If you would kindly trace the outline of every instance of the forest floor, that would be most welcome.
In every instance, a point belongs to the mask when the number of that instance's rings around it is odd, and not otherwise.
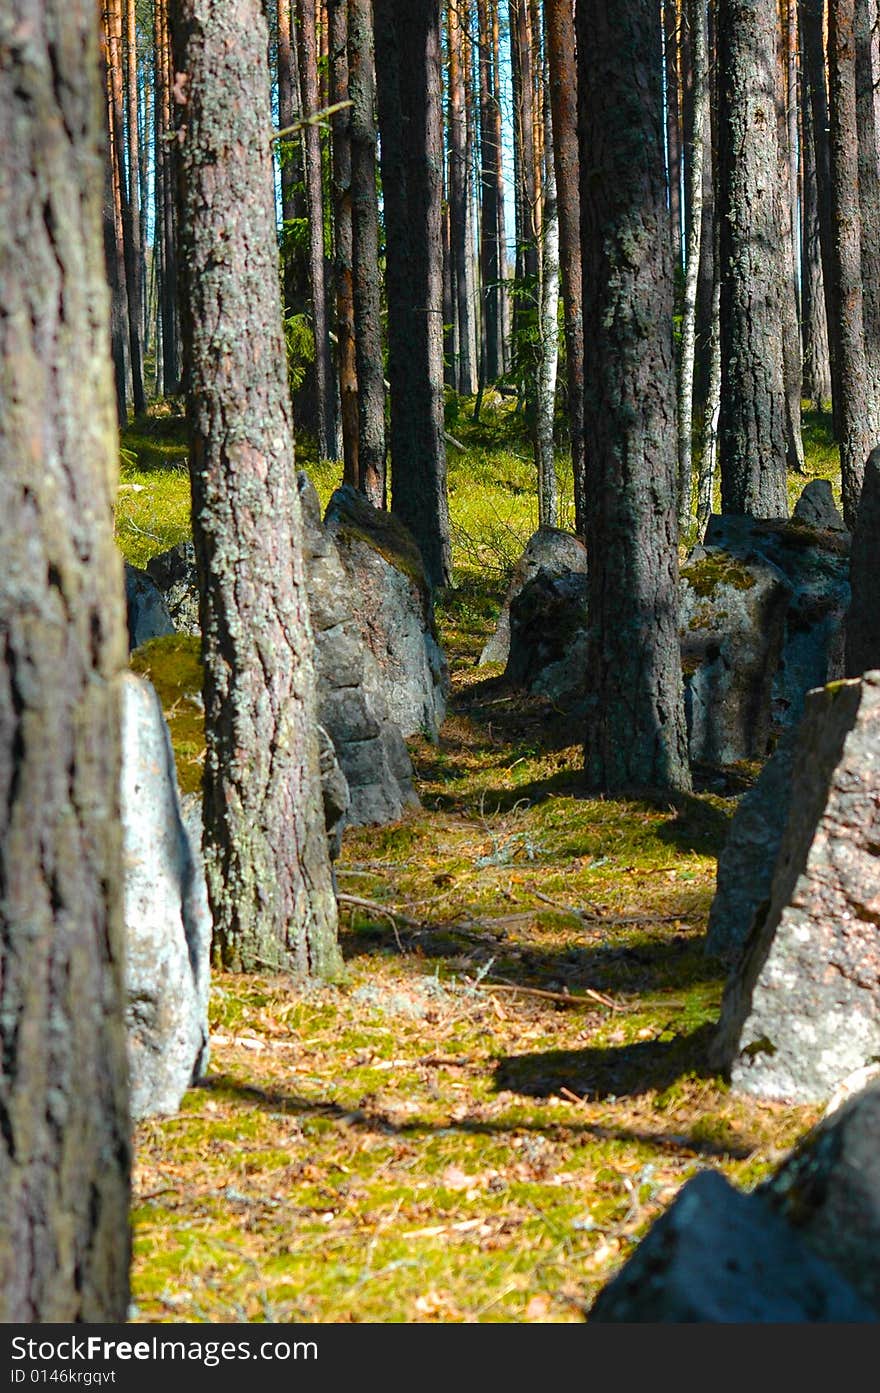
[[[142,1321],[576,1321],[681,1185],[701,1167],[714,1167],[746,1189],[768,1175],[819,1112],[734,1096],[705,1060],[723,989],[722,969],[703,947],[717,856],[738,797],[756,770],[699,771],[694,795],[660,803],[587,799],[579,788],[580,743],[564,713],[504,688],[499,669],[474,666],[503,594],[506,573],[533,528],[533,471],[515,421],[503,415],[481,428],[460,420],[449,426],[468,454],[450,458],[456,575],[437,612],[454,684],[440,743],[410,742],[423,808],[392,827],[349,830],[338,867],[345,973],[336,984],[300,986],[286,979],[215,974],[211,993],[211,1067],[175,1117],[142,1122],[135,1136],[133,1317]],[[160,411],[128,432],[117,525],[120,544],[136,565],[189,533],[182,423]],[[807,418],[808,470],[831,478],[836,464],[823,417]],[[200,749],[175,737],[183,783],[193,787]],[[189,664],[176,690],[162,693],[174,726],[194,677]],[[305,460],[325,500],[337,480],[329,468]]]

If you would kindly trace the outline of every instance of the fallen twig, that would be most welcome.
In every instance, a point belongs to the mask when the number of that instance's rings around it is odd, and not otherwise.
[[[476,989],[491,992],[512,992],[555,1001],[569,1006],[584,1005],[588,1000],[597,1002],[614,1011],[621,1011],[625,1009],[622,1005],[601,993],[589,988],[578,994],[550,991],[552,990],[527,987],[511,983],[481,983],[473,985]]]

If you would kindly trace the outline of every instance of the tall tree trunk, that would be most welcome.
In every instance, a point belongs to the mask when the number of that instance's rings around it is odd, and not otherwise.
[[[291,133],[279,145],[281,208],[283,222],[289,228],[305,211],[298,194],[303,172],[303,140],[301,131],[294,130],[302,115],[299,87],[298,52],[293,24],[291,0],[277,0],[277,64],[279,129]],[[290,237],[285,237],[283,243],[284,310],[287,317],[303,311],[307,296],[304,259]]]
[[[802,165],[803,169],[802,244],[802,333],[804,372],[804,393],[818,411],[831,399],[832,389],[819,228],[818,197],[812,110],[807,82],[802,83]]]
[[[500,281],[503,273],[498,201],[501,155],[500,132],[500,108],[497,89],[497,60],[494,56],[490,9],[497,20],[497,0],[478,0],[480,110],[481,204],[481,265],[483,290],[485,351],[485,381],[494,382],[502,374],[504,365],[503,334]]]
[[[663,0],[665,93],[667,167],[669,194],[669,210],[674,270],[677,274],[681,267],[683,236],[682,201],[681,194],[682,158],[679,52],[679,6],[682,0]]]
[[[469,258],[467,206],[468,184],[466,154],[466,118],[463,73],[464,41],[459,12],[459,0],[447,0],[448,66],[449,188],[448,192],[453,290],[456,308],[458,357],[456,379],[457,390],[464,395],[473,391],[474,366],[471,355],[472,317],[467,284],[467,263]]]
[[[332,398],[332,367],[328,331],[325,275],[323,178],[319,126],[312,121],[305,125],[305,170],[309,231],[309,274],[315,342],[315,380],[317,396],[317,445],[320,458],[336,458],[335,415]],[[299,34],[300,80],[303,106],[306,117],[316,114],[321,105],[318,84],[318,65],[316,13],[317,0],[296,0]]]
[[[126,661],[122,576],[112,528],[117,458],[102,225],[102,164],[106,159],[103,95],[99,87],[99,15],[90,0],[11,0],[4,9],[0,93],[0,529],[4,565],[0,593],[0,806],[0,1051],[0,1318],[5,1323],[124,1323],[128,1305],[130,1153],[123,981],[122,851],[119,827],[120,735],[116,677]]]
[[[583,295],[581,263],[579,173],[577,135],[577,65],[575,32],[571,0],[545,0],[546,45],[549,68],[549,87],[552,112],[553,150],[558,211],[571,443],[574,485],[575,529],[579,536],[585,535],[587,507],[585,472],[583,405],[584,393],[584,345],[582,299]]]
[[[442,385],[442,292],[441,211],[442,125],[439,0],[412,0],[402,9],[390,0],[374,0],[377,78],[386,235],[389,362],[391,400],[392,509],[409,528],[420,547],[428,577],[434,586],[446,585],[451,575]]]
[[[791,67],[789,47],[796,39],[791,32],[794,21],[791,0],[784,0],[785,12],[779,47],[777,98],[777,133],[779,145],[779,245],[782,267],[783,352],[786,401],[787,469],[799,473],[804,473],[804,456],[801,429],[801,404],[803,384],[800,325],[798,315],[798,288],[794,249],[796,244],[793,230],[796,225],[797,175],[792,173],[792,161],[797,156],[797,131],[792,134],[789,113],[797,110],[787,101]]]
[[[585,755],[587,780],[592,788],[610,793],[690,787],[677,622],[676,432],[674,351],[672,338],[673,278],[664,164],[660,26],[654,0],[633,0],[625,6],[609,6],[602,0],[580,0],[577,11],[585,341],[591,345],[585,364],[585,416],[589,518],[587,533],[591,630],[587,669],[589,711]]]
[[[177,286],[176,209],[175,195],[176,173],[176,146],[173,129],[172,98],[173,83],[168,13],[168,0],[154,0],[154,9],[157,110],[156,131],[156,158],[157,176],[161,182],[161,227],[160,232],[162,244],[161,327],[163,362],[163,383],[165,395],[173,395],[180,391],[180,331]]]
[[[829,126],[824,35],[824,0],[799,0],[799,15],[803,60],[803,76],[807,85],[812,119],[812,131],[814,143],[822,274],[829,347],[835,434],[840,438],[840,388],[836,338],[834,329],[837,319],[835,303],[834,237],[833,233]]]
[[[106,141],[103,198],[103,236],[106,276],[110,294],[110,319],[111,353],[113,364],[117,419],[120,430],[127,426],[127,307],[124,281],[120,282],[117,244],[113,174],[108,137]],[[109,112],[106,101],[104,105],[105,136],[108,136],[107,123]]]
[[[386,477],[385,389],[381,315],[377,182],[374,54],[372,0],[348,0],[349,95],[351,102],[353,261],[356,364],[358,387],[360,488],[375,507],[385,507]]]
[[[558,490],[554,446],[554,422],[559,350],[558,315],[560,267],[560,237],[556,182],[552,150],[553,137],[551,107],[546,102],[544,111],[546,160],[544,186],[540,331],[535,433],[538,486],[539,523],[556,527],[558,520]]]
[[[343,447],[344,481],[357,489],[359,485],[357,376],[354,325],[351,126],[350,109],[345,107],[332,117],[332,155],[335,243],[336,326]],[[347,39],[347,0],[328,0],[330,63],[330,106],[349,101]]]
[[[336,939],[336,909],[324,822],[318,754],[312,639],[303,569],[302,528],[284,353],[276,246],[266,25],[260,0],[180,0],[175,12],[175,90],[181,105],[180,238],[190,431],[193,534],[200,580],[206,750],[203,782],[205,868],[214,923],[214,958],[233,970],[287,971],[300,975],[332,975],[341,965]]]
[[[107,110],[109,177],[108,190],[113,230],[112,244],[107,240],[108,257],[113,256],[108,278],[113,292],[112,322],[114,333],[113,346],[117,375],[117,397],[123,409],[119,420],[123,428],[127,423],[127,407],[132,395],[131,361],[129,328],[130,324],[126,270],[121,175],[124,166],[117,153],[122,134],[121,87],[117,93],[120,57],[114,37],[114,12],[111,1],[102,8],[102,48]]]
[[[125,0],[125,32],[128,175],[127,226],[130,250],[127,254],[126,270],[129,307],[131,349],[133,368],[133,404],[136,415],[146,410],[143,371],[143,298],[144,266],[140,202],[139,115],[135,0]]]
[[[762,517],[788,516],[786,471],[788,423],[784,368],[783,322],[784,273],[779,250],[781,210],[776,104],[777,42],[776,0],[718,0],[719,115],[719,216],[721,231],[721,324],[722,386],[719,437],[723,511]]]
[[[880,442],[880,169],[878,163],[877,91],[880,80],[874,55],[878,21],[876,0],[855,0],[856,49],[856,84],[858,151],[859,205],[861,236],[861,269],[866,366],[871,389],[872,447]]]
[[[839,383],[839,418],[842,498],[844,518],[851,531],[855,525],[865,463],[874,443],[872,389],[865,349],[861,255],[862,243],[859,198],[859,158],[857,124],[855,0],[829,0],[828,43],[831,185],[835,321],[833,328]]]
[[[692,85],[690,107],[693,125],[686,133],[688,145],[687,177],[690,215],[687,236],[687,251],[678,378],[678,512],[680,527],[687,526],[692,511],[693,454],[692,445],[696,310],[701,256],[703,176],[703,162],[705,150],[705,129],[708,122],[708,63],[705,0],[687,0],[687,14],[690,42]]]

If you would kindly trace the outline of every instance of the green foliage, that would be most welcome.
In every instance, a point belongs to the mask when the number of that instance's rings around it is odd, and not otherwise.
[[[303,313],[294,313],[284,319],[284,329],[289,383],[292,391],[296,391],[302,385],[309,365],[315,361],[316,354],[314,334],[309,317]]]

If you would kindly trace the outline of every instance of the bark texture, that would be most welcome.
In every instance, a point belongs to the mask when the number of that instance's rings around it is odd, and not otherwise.
[[[215,958],[234,970],[285,970],[301,975],[327,975],[337,971],[336,914],[322,807],[311,630],[303,571],[302,519],[296,486],[277,271],[266,30],[260,0],[181,0],[174,32],[181,139],[181,265],[185,268],[184,335],[189,383],[194,542],[200,579],[206,737],[204,780],[204,863],[215,929]]]
[[[786,517],[788,510],[786,480],[788,421],[784,369],[784,273],[780,251],[781,205],[776,106],[777,53],[776,0],[719,0],[718,40],[719,92],[719,210],[720,225],[722,386],[719,443],[723,511],[762,517]]]
[[[357,379],[354,316],[351,135],[350,108],[344,106],[332,117],[332,169],[335,247],[335,290],[337,354],[344,468],[344,482],[356,488],[359,484]],[[328,0],[331,106],[347,102],[349,97],[346,0]]]
[[[348,0],[348,30],[349,97],[352,102],[350,132],[352,157],[353,290],[359,423],[358,463],[360,488],[375,507],[385,507],[386,475],[385,389],[381,313],[377,181],[374,50],[371,0]]]
[[[590,703],[585,755],[588,784],[608,792],[690,786],[677,626],[676,423],[672,322],[673,284],[663,151],[660,30],[655,6],[648,0],[612,9],[599,0],[580,0],[577,37],[580,86],[581,195],[585,341],[591,345],[585,371],[585,431],[587,459],[590,646],[587,674]]]
[[[118,699],[114,679],[126,660],[121,567],[111,530],[117,451],[102,230],[103,168],[106,151],[96,8],[87,0],[9,0],[0,20],[0,528],[4,561],[0,581],[0,1241],[0,1319],[5,1323],[123,1322],[128,1301],[130,1148],[123,1011]]]
[[[429,580],[435,587],[448,583],[451,573],[443,407],[443,356],[441,218],[442,155],[439,0],[410,0],[404,8],[388,0],[374,0],[376,60],[386,234],[389,365],[391,409],[392,509],[411,531],[420,548]]]

